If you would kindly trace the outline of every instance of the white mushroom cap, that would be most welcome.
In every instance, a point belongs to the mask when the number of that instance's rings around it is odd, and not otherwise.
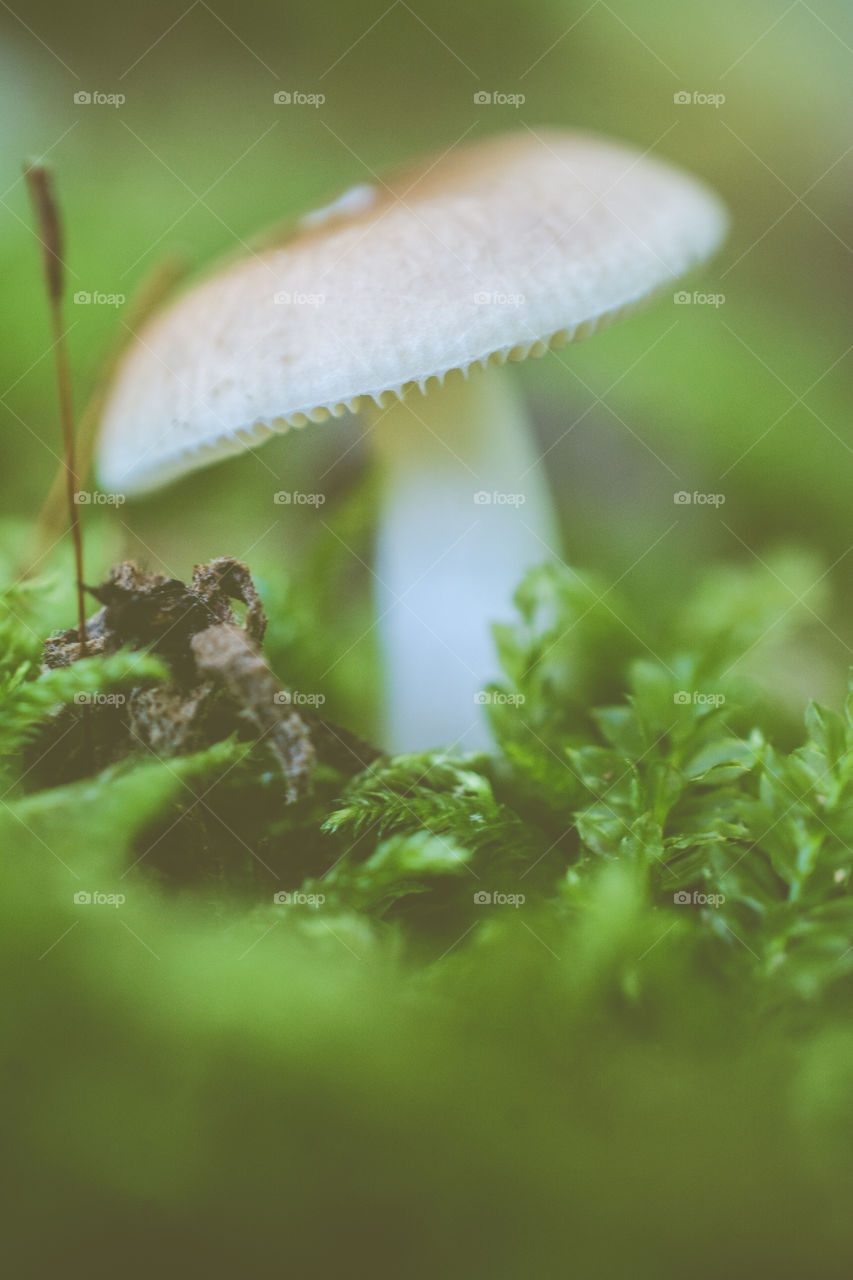
[[[380,403],[460,369],[534,355],[587,335],[632,309],[712,253],[725,233],[726,217],[720,202],[704,185],[670,165],[596,136],[547,129],[499,136],[411,168],[372,188],[362,185],[305,219],[290,240],[226,265],[182,296],[146,327],[130,348],[106,403],[99,452],[99,474],[105,489],[142,492],[293,426],[342,414],[367,396]]]

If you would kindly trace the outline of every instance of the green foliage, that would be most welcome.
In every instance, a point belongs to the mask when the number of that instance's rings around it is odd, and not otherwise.
[[[120,823],[123,837],[109,842],[133,860],[134,847],[146,849],[147,868],[203,892],[257,894],[259,884],[324,896],[328,911],[353,912],[403,924],[410,939],[427,929],[443,942],[449,929],[483,924],[476,891],[519,897],[558,929],[591,905],[605,863],[626,874],[648,920],[665,922],[701,948],[710,972],[748,985],[757,1000],[828,997],[853,977],[851,862],[853,826],[853,701],[841,715],[810,703],[804,743],[788,754],[772,747],[756,690],[733,672],[735,657],[777,631],[782,600],[777,589],[759,591],[745,570],[710,574],[658,630],[685,648],[641,641],[638,621],[596,580],[553,565],[534,571],[518,590],[519,623],[496,629],[507,684],[495,688],[491,708],[499,755],[456,759],[439,752],[381,760],[347,784],[331,770],[320,771],[314,798],[287,810],[268,762],[249,748],[226,742],[188,761],[124,763],[78,785],[3,800],[10,820],[69,848],[100,847],[99,819]],[[40,674],[22,598],[6,597],[0,751],[9,784],[20,774],[24,791],[33,791],[23,753],[45,722],[81,700],[163,677],[162,664],[141,653],[90,659]],[[789,557],[775,573],[802,593],[806,566]],[[48,832],[40,834],[41,823],[62,812],[72,816]],[[427,898],[430,909],[412,912],[403,899]],[[189,784],[195,778],[211,780],[203,796]]]
[[[18,753],[33,740],[46,721],[61,709],[89,703],[94,697],[164,678],[167,673],[162,663],[148,654],[127,651],[104,657],[93,657],[81,660],[68,667],[54,669],[41,674],[33,661],[27,659],[14,668],[11,664],[3,671],[0,698],[3,704],[3,718],[0,727],[0,767],[14,768]]]
[[[754,577],[742,570],[708,575],[666,628],[681,641],[692,635],[694,648],[629,659],[624,666],[625,695],[619,704],[580,707],[560,696],[559,682],[567,666],[581,674],[596,670],[602,685],[626,622],[618,605],[590,626],[598,590],[564,569],[548,567],[531,576],[517,596],[523,627],[501,630],[502,654],[510,682],[495,705],[494,725],[519,790],[548,804],[555,820],[571,821],[579,844],[562,889],[571,902],[605,857],[639,868],[649,911],[679,915],[701,939],[711,964],[754,982],[763,999],[816,994],[847,983],[853,971],[853,898],[850,893],[853,804],[853,723],[849,698],[844,718],[812,703],[805,714],[806,741],[789,755],[768,744],[762,724],[745,730],[744,707],[756,708],[756,692],[732,675],[736,657],[750,648],[768,649],[766,638],[778,627],[782,602],[776,589],[757,591]],[[806,589],[808,565],[788,557],[780,567],[800,594]]]
[[[436,837],[457,834],[472,851],[514,835],[517,840],[522,832],[517,821],[497,804],[489,780],[473,767],[475,761],[456,761],[438,752],[396,757],[390,761],[381,761],[357,777],[344,793],[341,804],[326,820],[324,829],[353,842],[353,849],[363,838],[381,839],[392,833],[425,830]]]
[[[381,911],[407,895],[428,892],[437,878],[459,877],[471,857],[470,852],[450,840],[422,831],[410,836],[396,836],[382,842],[364,863],[342,858],[319,882],[307,881],[303,889],[308,893],[322,893],[326,903],[339,908]]]
[[[595,579],[552,567],[534,572],[519,590],[519,622],[498,634],[507,682],[491,691],[496,752],[459,759],[440,752],[381,760],[350,781],[322,768],[312,797],[288,809],[268,756],[230,738],[186,759],[131,758],[66,786],[46,786],[25,765],[36,736],[80,696],[126,688],[163,675],[151,657],[124,654],[42,674],[21,600],[7,617],[1,665],[3,766],[12,785],[0,801],[0,958],[5,1000],[18,1052],[34,1065],[15,1093],[19,1122],[10,1140],[26,1205],[47,1161],[51,1177],[147,1210],[191,1189],[204,1257],[215,1272],[233,1255],[211,1248],[226,1210],[236,1237],[265,1239],[285,1212],[303,1228],[291,1238],[292,1264],[305,1275],[334,1273],[325,1215],[353,1250],[367,1225],[382,1242],[378,1273],[439,1274],[445,1264],[431,1245],[413,1271],[395,1224],[414,1193],[428,1205],[440,1240],[454,1238],[452,1202],[474,1217],[476,1245],[457,1243],[465,1275],[551,1274],[565,1247],[565,1196],[585,1208],[573,1218],[572,1259],[583,1274],[677,1275],[703,1220],[683,1170],[713,1181],[725,1221],[744,1239],[757,1219],[772,1223],[775,1270],[850,1245],[845,1157],[853,1133],[850,1008],[853,991],[853,693],[840,713],[812,702],[793,750],[774,745],[776,657],[786,593],[763,591],[742,571],[709,577],[667,617],[636,617]],[[630,1265],[604,1229],[617,1165],[632,1187],[619,1212],[634,1237],[654,1228],[654,1268]],[[400,1190],[398,1162],[381,1155],[401,1143],[421,1156]],[[136,1158],[118,1163],[111,1155],[117,1107]],[[733,660],[750,647],[765,684],[763,693]],[[708,1266],[722,1267],[729,1255],[718,1240],[703,1241]],[[780,1211],[791,1199],[808,1206],[808,1231]]]

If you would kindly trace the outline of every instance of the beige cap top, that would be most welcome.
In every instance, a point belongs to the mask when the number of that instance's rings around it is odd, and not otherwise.
[[[121,365],[105,407],[99,451],[99,480],[108,489],[139,493],[286,429],[354,409],[362,396],[380,402],[474,365],[523,358],[586,336],[636,306],[713,252],[725,232],[726,215],[718,199],[702,183],[661,161],[594,135],[540,129],[496,137],[406,169],[378,186],[361,185],[302,220],[291,239],[227,264],[179,298],[141,331]]]

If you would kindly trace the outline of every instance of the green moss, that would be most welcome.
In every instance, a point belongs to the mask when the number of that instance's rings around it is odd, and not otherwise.
[[[41,787],[23,764],[41,727],[75,698],[159,675],[151,658],[126,655],[39,675],[37,604],[5,596],[1,744],[6,791],[0,806],[0,950],[12,1117],[6,1151],[17,1172],[9,1207],[34,1238],[44,1187],[63,1190],[54,1239],[75,1240],[96,1209],[148,1258],[153,1249],[227,1275],[286,1259],[295,1275],[339,1275],[341,1256],[356,1258],[352,1274],[681,1276],[697,1249],[696,1274],[828,1274],[849,1245],[853,955],[853,701],[838,712],[810,704],[796,746],[772,744],[792,731],[771,696],[774,653],[762,637],[798,623],[780,596],[735,573],[702,580],[669,618],[635,616],[590,578],[553,567],[535,572],[518,592],[519,622],[498,632],[507,682],[493,689],[494,754],[458,759],[441,752],[381,761],[351,781],[322,770],[311,798],[287,809],[268,759],[232,738],[182,760],[132,759],[63,787]],[[731,664],[753,642],[764,672],[764,692]],[[52,1266],[48,1239],[31,1246]]]

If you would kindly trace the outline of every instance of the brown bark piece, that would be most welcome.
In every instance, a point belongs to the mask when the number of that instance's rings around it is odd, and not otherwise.
[[[111,741],[116,759],[142,747],[163,758],[197,751],[247,725],[270,748],[284,779],[286,804],[308,795],[317,758],[350,776],[364,768],[381,754],[372,746],[305,709],[297,709],[262,657],[261,645],[266,627],[266,615],[246,564],[230,557],[220,557],[197,567],[189,585],[161,574],[144,572],[130,561],[116,565],[105,583],[88,591],[104,606],[87,621],[87,656],[108,655],[124,647],[152,649],[167,661],[174,679],[168,684],[146,684],[132,690],[122,708],[107,710],[96,706],[64,711],[60,715],[86,721],[89,739],[100,743],[97,768],[110,761],[103,756]],[[81,656],[78,630],[73,628],[44,641],[45,668],[66,667]],[[246,607],[244,623],[240,626],[230,601],[239,599]],[[94,734],[93,718],[104,731]]]
[[[240,714],[256,727],[261,737],[267,740],[281,767],[287,786],[287,802],[293,803],[309,790],[316,755],[308,726],[299,714],[289,704],[289,697],[267,666],[262,655],[242,629],[229,625],[217,625],[195,635],[190,643],[199,675],[212,678],[221,684],[231,699],[240,709]]]

